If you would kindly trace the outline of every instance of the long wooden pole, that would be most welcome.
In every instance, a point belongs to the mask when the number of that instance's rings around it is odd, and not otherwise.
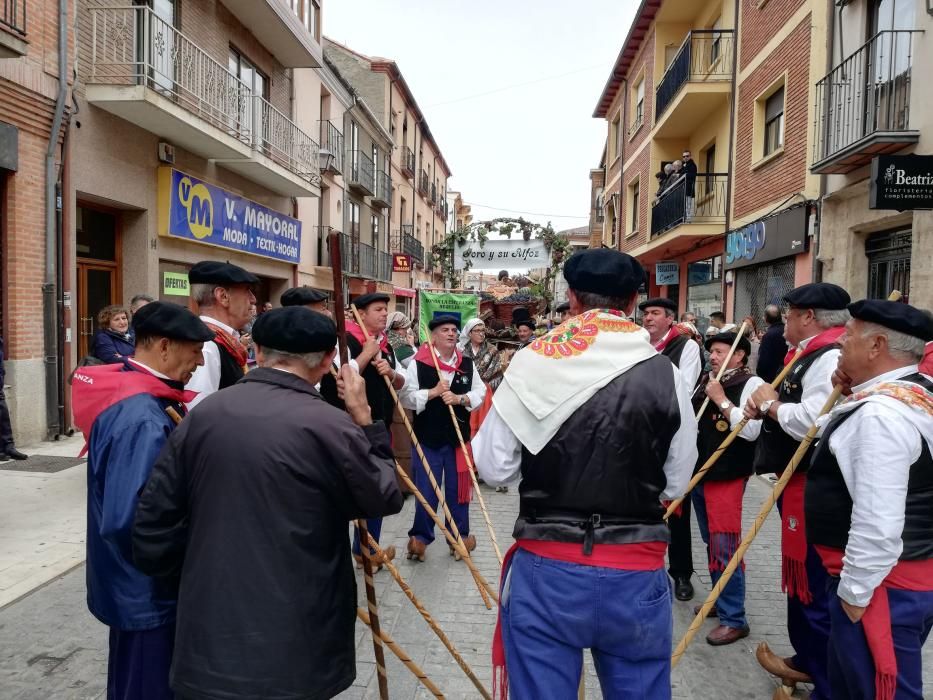
[[[361,608],[357,608],[357,617],[366,624],[372,628],[374,634],[378,634],[380,638],[396,656],[415,676],[427,690],[431,693],[433,697],[441,699],[445,697],[438,687],[429,679],[425,673],[398,644],[389,634],[381,630],[377,631],[373,626],[370,616]]]
[[[730,349],[726,357],[722,363],[716,375],[715,380],[719,382],[727,369],[728,365],[731,360],[734,353],[745,332],[747,325],[747,319],[742,324]],[[709,402],[709,396],[706,396],[699,410],[696,415],[696,420],[699,421]]]
[[[365,520],[361,518],[356,521],[359,537],[364,576],[364,582],[371,627],[378,682],[381,700],[388,700],[389,696],[384,650],[378,613],[378,606],[373,579],[373,567],[371,559],[371,551],[368,545],[369,535]],[[328,241],[331,259],[334,287],[335,322],[337,327],[338,342],[342,367],[349,363],[349,352],[347,347],[343,292],[342,263],[339,234],[331,233]]]
[[[454,535],[459,546],[457,550],[465,561],[469,560],[472,564],[472,559],[464,544],[458,528],[443,497],[443,494],[436,480],[411,424],[401,405],[400,399],[389,377],[383,377],[390,392],[398,408],[399,414],[403,421],[431,485],[434,490],[451,530]],[[486,589],[480,582],[475,567],[468,565],[474,576],[474,580],[487,608],[492,608]],[[355,306],[351,305],[351,310],[367,341],[370,337]]]
[[[414,593],[411,588],[405,581],[398,570],[385,556],[375,539],[370,536],[369,541],[371,547],[375,550],[378,557],[382,558],[387,569],[401,589],[418,611],[431,629],[440,640],[485,700],[492,700],[491,696],[450,640]]]
[[[474,493],[476,494],[500,567],[502,566],[503,558],[496,537],[479,485],[476,475],[472,457],[465,443],[453,406],[448,405],[449,413],[472,481]],[[440,379],[440,369],[437,354],[433,343],[429,340],[429,347],[435,368]]]
[[[671,503],[664,515],[664,520],[668,519],[677,509],[697,484],[701,481],[722,455],[727,448],[732,444],[750,420],[748,417],[744,417],[732,430],[712,455],[707,460],[692,478],[687,487],[684,494]],[[792,358],[773,381],[770,386],[776,389],[784,380],[803,352],[799,348]]]

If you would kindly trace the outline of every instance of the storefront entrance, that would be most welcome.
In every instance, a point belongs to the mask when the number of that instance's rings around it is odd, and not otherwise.
[[[886,299],[894,289],[899,290],[905,303],[909,303],[911,256],[912,241],[910,228],[877,233],[868,237],[865,244],[865,250],[869,265],[868,298],[877,299]]]
[[[118,217],[113,213],[78,205],[76,212],[76,245],[77,283],[76,298],[78,313],[78,358],[84,357],[90,353],[92,339],[97,327],[97,313],[107,305],[121,303],[120,252]]]
[[[765,307],[772,303],[781,307],[783,297],[795,287],[795,258],[788,258],[771,263],[755,266],[736,271],[734,312],[733,319],[740,323],[743,318],[750,315],[758,324],[763,320]]]

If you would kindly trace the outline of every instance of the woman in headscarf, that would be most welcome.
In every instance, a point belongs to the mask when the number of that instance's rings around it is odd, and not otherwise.
[[[414,343],[410,320],[404,313],[396,311],[391,313],[387,318],[386,331],[389,343],[395,353],[396,358],[403,368],[407,368],[415,352]]]

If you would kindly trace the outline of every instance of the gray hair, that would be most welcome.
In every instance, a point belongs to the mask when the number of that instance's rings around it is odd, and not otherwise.
[[[321,364],[324,358],[327,354],[327,351],[321,351],[306,353],[294,353],[267,348],[263,348],[263,352],[266,366],[278,364],[288,364],[298,362],[304,363],[308,369],[317,369]]]
[[[627,299],[616,297],[601,295],[596,293],[573,290],[575,296],[580,305],[586,310],[597,309],[608,309],[619,310],[628,313],[627,305],[631,304],[633,300],[632,295]]]
[[[926,343],[921,339],[902,332],[893,330],[875,323],[863,322],[863,338],[872,335],[880,335],[886,338],[889,353],[893,356],[908,359],[914,363],[920,362],[924,355]]]
[[[847,309],[836,310],[818,309],[813,309],[814,317],[817,324],[821,329],[826,329],[839,326],[844,326],[850,320],[851,316]]]
[[[199,307],[209,307],[214,305],[214,300],[213,291],[220,285],[209,283],[196,283],[190,285],[190,296]]]

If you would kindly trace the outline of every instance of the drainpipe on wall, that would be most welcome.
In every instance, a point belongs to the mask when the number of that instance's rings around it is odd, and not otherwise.
[[[734,150],[736,113],[738,108],[737,97],[737,58],[739,47],[739,0],[734,1],[733,47],[731,89],[731,100],[729,134],[729,146],[727,166],[727,187],[725,209],[725,236],[727,236],[731,227],[733,196],[734,191],[733,184],[735,168],[735,157]],[[725,279],[727,275],[723,274],[722,298],[725,303],[727,293]],[[733,277],[733,312],[735,301],[735,281]],[[735,314],[729,314],[728,309],[723,309],[728,317]],[[725,255],[722,262],[725,263]]]
[[[813,214],[815,218],[811,243],[811,282],[822,282],[823,264],[819,259],[821,236],[823,202],[827,195],[827,187],[828,177],[825,173],[820,175],[819,195],[815,204]],[[835,15],[833,6],[830,4],[827,8],[827,54],[825,76],[832,71],[834,56],[835,30]],[[841,27],[842,5],[838,10]],[[842,41],[842,34],[840,34],[840,44]]]
[[[47,422],[47,438],[56,439],[61,431],[59,397],[60,369],[58,340],[60,313],[56,298],[58,249],[61,208],[60,192],[57,187],[58,179],[55,166],[55,155],[62,126],[67,94],[67,41],[68,13],[67,0],[59,0],[58,43],[58,77],[59,83],[54,115],[46,154],[45,183],[46,206],[45,269],[43,287],[43,310],[46,414]]]

